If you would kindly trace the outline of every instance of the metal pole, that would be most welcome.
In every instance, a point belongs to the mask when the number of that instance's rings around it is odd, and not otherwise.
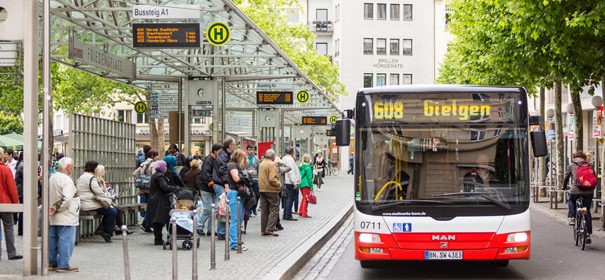
[[[197,260],[198,254],[197,256],[198,240],[198,234],[196,229],[197,221],[197,210],[193,210],[195,211],[192,211],[193,219],[193,226],[194,224],[193,231],[193,246],[192,251],[193,249],[192,256],[192,280],[198,280],[198,264]]]
[[[238,237],[237,246],[237,254],[241,254],[242,252],[242,243],[243,243],[241,239],[241,214],[240,205],[241,199],[239,195],[237,198],[237,239]]]
[[[225,229],[226,229],[225,234],[225,254],[224,259],[226,260],[230,260],[230,245],[229,247],[230,239],[230,209],[229,202],[227,202],[226,212],[226,216]],[[226,197],[226,193],[224,193],[225,195]]]
[[[24,186],[26,186],[23,191],[23,211],[25,219],[23,225],[24,229],[23,244],[23,276],[29,276],[33,273],[37,274],[38,264],[37,247],[37,194],[34,187],[28,186],[37,186],[37,172],[38,168],[37,159],[38,151],[37,147],[38,109],[38,39],[39,13],[38,8],[39,2],[32,0],[23,1],[24,9],[24,38],[23,42],[24,56],[23,90],[24,94],[23,106],[24,110],[24,129],[23,133],[24,139],[23,147],[25,155],[24,166]]]
[[[178,280],[178,272],[177,255],[177,251],[176,236],[177,232],[176,227],[176,220],[175,218],[171,218],[170,222],[171,230],[171,237],[172,261],[173,265],[172,266],[172,279],[174,280]]]
[[[52,153],[52,125],[51,121],[52,115],[52,92],[50,66],[50,0],[44,0],[44,10],[43,61],[43,146],[41,167],[42,166],[41,173],[43,185],[42,190],[42,210],[40,214],[42,215],[41,236],[41,240],[42,244],[41,249],[42,275],[48,277],[48,248],[49,214],[48,216],[49,202],[48,190],[49,184],[49,170],[51,162],[50,154]]]
[[[123,240],[123,250],[124,264],[125,280],[129,280],[131,279],[130,270],[129,258],[128,241],[127,232],[128,230],[126,225],[122,225],[121,228]]]
[[[216,243],[215,239],[216,225],[216,210],[215,212],[216,205],[212,203],[211,208],[212,206],[211,213],[211,234],[210,255],[210,270],[214,270],[216,267]]]

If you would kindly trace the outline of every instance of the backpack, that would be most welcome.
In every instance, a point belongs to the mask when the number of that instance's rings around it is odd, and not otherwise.
[[[579,189],[584,190],[593,190],[597,183],[596,175],[595,177],[594,171],[590,164],[586,162],[584,162],[577,165],[576,170],[576,185]]]

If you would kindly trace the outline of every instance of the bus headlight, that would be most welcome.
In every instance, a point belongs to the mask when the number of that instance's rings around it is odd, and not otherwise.
[[[518,232],[520,233],[514,233],[508,234],[506,242],[525,242],[528,240],[528,236],[527,233],[523,232]]]
[[[379,234],[367,233],[360,233],[358,238],[359,242],[366,243],[380,243],[381,241]]]

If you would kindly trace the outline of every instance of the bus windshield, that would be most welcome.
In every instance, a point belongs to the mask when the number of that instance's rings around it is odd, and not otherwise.
[[[356,133],[358,147],[356,167],[356,202],[359,210],[366,213],[387,215],[405,210],[417,210],[428,215],[445,216],[452,213],[452,208],[457,208],[456,215],[498,215],[523,212],[527,208],[529,196],[527,156],[527,126],[519,121],[518,98],[511,96],[505,98],[501,95],[496,99],[488,94],[482,94],[478,99],[476,94],[456,95],[424,95],[420,100],[417,95],[398,96],[392,95],[365,97],[357,101],[366,103],[367,112],[359,112]],[[392,109],[387,108],[393,103]]]

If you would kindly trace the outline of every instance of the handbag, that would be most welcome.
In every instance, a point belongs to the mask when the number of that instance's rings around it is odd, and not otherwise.
[[[95,194],[91,187],[92,181],[95,177],[94,176],[90,179],[89,183],[89,187],[94,196],[92,197],[96,200],[101,204],[103,208],[107,209],[111,207],[112,203],[112,199],[109,198],[105,196],[102,196]]]
[[[250,197],[250,192],[249,188],[245,185],[244,184],[240,184],[237,191],[238,191],[238,196],[242,199],[249,199]]]
[[[151,164],[151,162],[147,164],[142,173],[139,174],[135,180],[134,185],[138,188],[144,190],[149,190],[150,188],[151,176],[146,173],[148,169]]]
[[[313,204],[317,204],[317,199],[314,193],[315,192],[311,192],[308,198],[309,203]]]

